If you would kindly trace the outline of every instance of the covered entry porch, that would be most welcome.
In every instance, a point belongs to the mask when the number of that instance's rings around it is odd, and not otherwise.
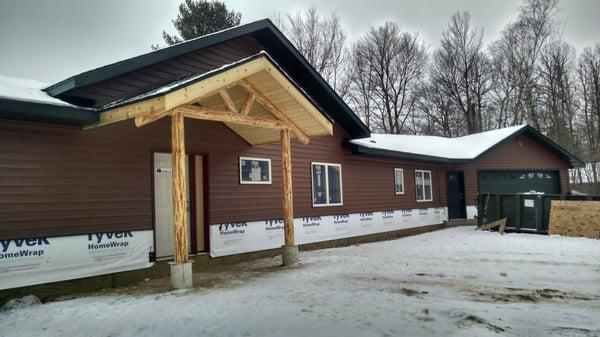
[[[135,126],[140,128],[162,119],[170,119],[171,135],[172,188],[173,208],[173,253],[174,261],[171,266],[172,285],[176,288],[183,288],[192,286],[191,267],[188,255],[189,236],[186,226],[188,222],[186,182],[190,173],[186,171],[186,138],[193,138],[194,134],[186,134],[185,119],[221,122],[251,146],[279,142],[281,146],[282,200],[284,231],[283,261],[286,266],[297,262],[297,248],[294,237],[293,190],[291,169],[291,142],[295,139],[302,144],[307,144],[312,137],[332,135],[333,127],[331,122],[316,105],[272,60],[265,52],[258,54],[209,72],[189,77],[120,102],[101,114],[99,122],[86,127],[93,128],[129,119],[135,119]]]

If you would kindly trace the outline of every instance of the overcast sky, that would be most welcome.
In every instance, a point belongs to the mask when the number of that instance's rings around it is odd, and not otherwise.
[[[154,43],[162,42],[161,33],[163,29],[173,30],[170,20],[176,16],[179,1],[170,0],[0,0],[0,74],[54,82],[90,69],[150,51],[150,46]],[[298,0],[293,2],[277,0],[225,0],[229,8],[242,12],[243,23],[269,17],[278,12],[295,12],[314,4],[322,12],[335,12],[341,17],[350,38],[360,37],[372,25],[377,25],[389,20],[397,22],[406,29],[419,32],[431,49],[435,48],[452,14],[458,10],[470,10],[474,24],[484,28],[486,43],[497,38],[504,25],[516,16],[520,0],[332,0],[322,1]],[[565,39],[579,50],[600,41],[600,0],[560,0],[560,18]]]

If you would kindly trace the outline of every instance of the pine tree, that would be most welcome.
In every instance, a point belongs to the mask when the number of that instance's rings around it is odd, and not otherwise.
[[[194,38],[239,25],[241,20],[241,13],[232,10],[228,10],[225,4],[219,1],[195,0],[187,0],[179,6],[179,13],[176,19],[172,21],[177,31],[177,34],[170,34],[164,31],[162,35],[165,42],[170,45]]]

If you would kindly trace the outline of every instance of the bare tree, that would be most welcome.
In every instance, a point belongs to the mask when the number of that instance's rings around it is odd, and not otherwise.
[[[352,48],[352,52],[350,62],[350,66],[352,70],[352,74],[349,75],[351,85],[349,93],[349,100],[354,110],[370,129],[373,127],[371,118],[373,106],[373,98],[375,90],[375,81],[372,70],[372,65],[368,54],[365,49],[356,44]]]
[[[324,16],[318,13],[317,9],[313,6],[306,10],[297,12],[296,14],[276,15],[275,21],[294,45],[306,59],[321,75],[332,87],[340,96],[345,97],[347,93],[349,82],[345,71],[345,67],[347,60],[348,48],[346,34],[339,17],[335,14]]]
[[[423,43],[417,34],[401,31],[399,25],[389,22],[378,27],[374,27],[353,46],[352,69],[351,79],[353,100],[363,112],[365,120],[373,130],[388,133],[394,133],[413,132],[406,123],[413,116],[417,95],[418,86],[422,80],[427,61],[427,54]]]
[[[574,69],[575,65],[575,49],[560,38],[550,42],[542,49],[536,71],[537,90],[539,115],[544,117],[537,122],[539,127],[549,136],[573,152],[577,152],[578,146],[578,138],[576,134],[576,118],[577,106],[575,95]]]
[[[597,43],[592,47],[585,48],[578,61],[577,76],[578,74],[581,104],[581,120],[582,154],[581,156],[588,164],[585,169],[577,171],[579,176],[577,177],[579,182],[587,182],[593,184],[596,189],[592,191],[600,194],[600,43]]]
[[[419,127],[418,132],[423,134],[447,137],[456,137],[461,136],[466,128],[464,121],[453,100],[440,89],[438,83],[427,81],[421,88],[417,105],[417,110],[420,116]]]
[[[490,47],[491,61],[491,81],[490,100],[491,106],[494,110],[494,114],[490,116],[491,128],[500,128],[515,124],[520,124],[522,120],[521,116],[516,116],[520,111],[521,100],[517,98],[519,95],[517,91],[521,92],[524,91],[518,84],[528,83],[522,79],[522,74],[514,71],[519,67],[512,57],[507,40],[502,39]]]
[[[466,133],[470,134],[482,131],[483,112],[487,93],[490,89],[489,82],[491,74],[490,62],[482,47],[482,31],[471,28],[469,12],[458,12],[452,16],[449,28],[442,34],[441,45],[434,53],[431,71],[431,80],[443,94],[450,98],[463,117],[466,125]]]
[[[494,107],[497,112],[496,119],[497,127],[502,127],[510,125],[520,124],[527,121],[539,129],[541,119],[538,115],[536,103],[536,85],[534,75],[535,68],[542,50],[547,41],[556,30],[556,23],[554,19],[557,9],[558,0],[524,0],[520,8],[520,12],[516,21],[509,23],[502,33],[500,39],[493,44],[490,49],[492,58],[493,76],[493,89]]]

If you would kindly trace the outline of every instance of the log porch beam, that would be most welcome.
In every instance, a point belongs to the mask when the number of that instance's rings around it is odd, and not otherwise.
[[[173,110],[165,110],[163,111],[155,112],[136,117],[135,118],[135,123],[136,127],[141,127],[156,121],[162,118],[172,114]]]
[[[228,123],[232,123],[263,128],[282,130],[292,128],[289,124],[285,122],[273,119],[264,118],[256,116],[246,116],[232,113],[227,110],[209,109],[201,106],[193,105],[184,105],[174,109],[174,113],[182,113],[185,117],[213,121]]]

